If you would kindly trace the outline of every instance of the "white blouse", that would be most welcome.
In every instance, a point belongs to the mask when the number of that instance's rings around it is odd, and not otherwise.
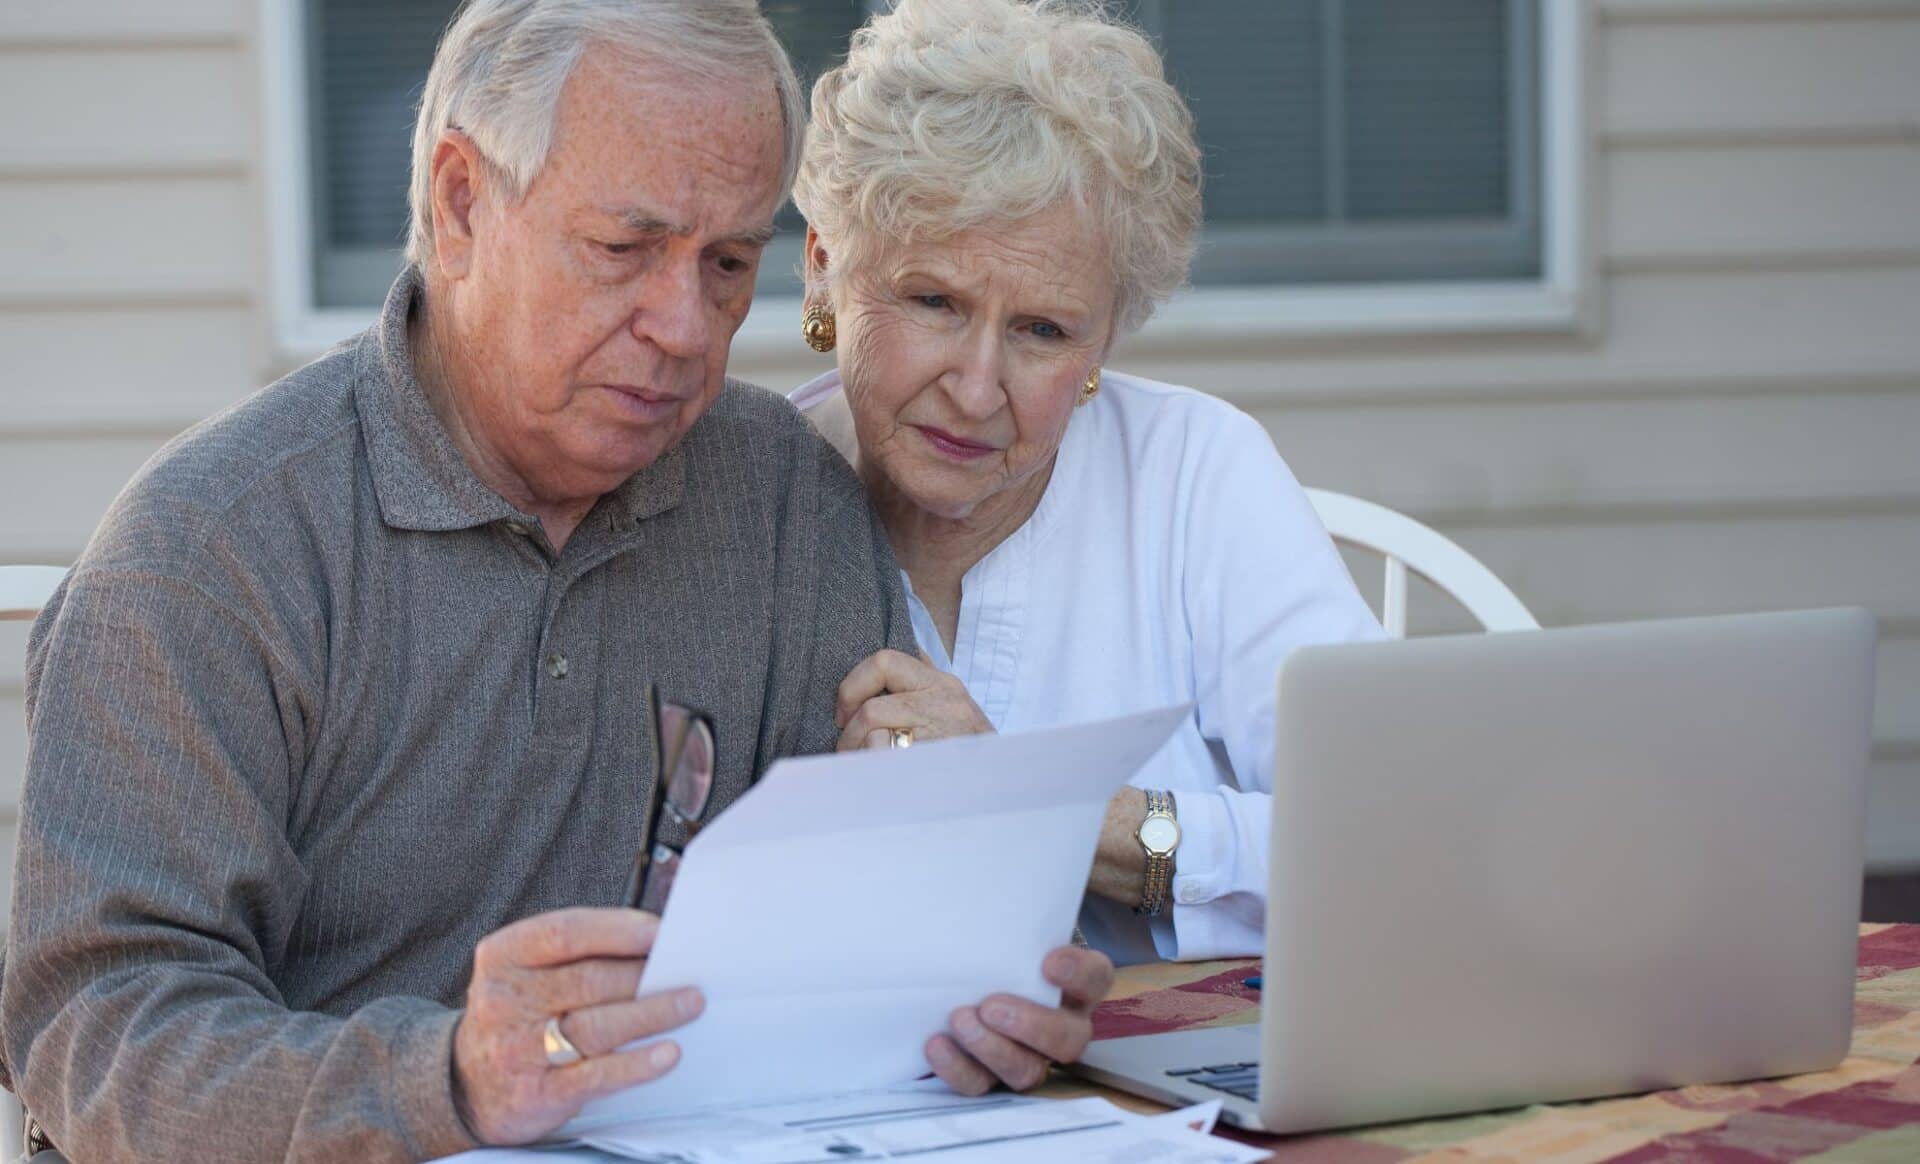
[[[965,573],[954,650],[950,658],[926,609],[907,589],[917,639],[937,665],[957,675],[998,731],[1012,732],[1098,719],[1183,702],[1196,704],[1195,715],[1131,782],[1172,791],[1181,829],[1170,913],[1150,922],[1118,904],[1090,895],[1082,915],[1082,933],[1121,964],[1164,958],[1195,960],[1261,953],[1267,887],[1277,669],[1298,645],[1379,638],[1382,634],[1306,496],[1258,423],[1230,405],[1193,390],[1106,371],[1098,397],[1074,412],[1045,493],[1030,519]],[[833,371],[791,392],[795,406],[824,420],[841,384]]]

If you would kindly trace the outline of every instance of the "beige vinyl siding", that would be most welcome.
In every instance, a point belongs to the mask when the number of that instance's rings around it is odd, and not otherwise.
[[[56,307],[0,306],[0,365],[8,382],[20,388],[7,393],[0,428],[7,436],[37,440],[43,435],[85,435],[104,429],[168,435],[257,388],[261,360],[254,349],[265,344],[259,316],[249,297],[237,297],[229,304],[159,303]],[[72,545],[72,516],[61,518],[66,543]],[[12,488],[17,478],[0,477],[0,490]]]
[[[132,49],[65,47],[11,52],[8,71],[0,77],[0,138],[8,142],[5,170],[18,173],[154,168],[178,171],[191,168],[237,175],[245,170],[252,139],[247,105],[236,98],[248,91],[245,56],[227,47],[146,48]],[[165,100],[127,99],[128,95],[165,95]]]
[[[1920,3],[1697,3],[1609,0],[1602,67],[1602,157],[1608,192],[1608,270],[1709,269],[1879,275],[1889,329],[1920,330]],[[1869,827],[1869,859],[1880,869],[1920,865],[1920,585],[1920,361],[1882,348],[1872,370],[1855,363],[1851,344],[1811,346],[1784,378],[1793,399],[1830,407],[1827,424],[1808,416],[1801,437],[1772,440],[1738,427],[1724,431],[1719,446],[1804,487],[1784,494],[1762,483],[1701,500],[1676,495],[1671,518],[1644,523],[1673,545],[1690,521],[1713,562],[1655,548],[1642,567],[1688,580],[1668,592],[1704,598],[1716,588],[1743,607],[1862,602],[1881,617]],[[1872,309],[1854,299],[1818,297],[1798,304],[1808,316]],[[1864,376],[1877,380],[1874,404],[1851,398],[1841,387]],[[1724,310],[1737,315],[1746,303],[1733,295]],[[1733,396],[1757,413],[1762,402]]]
[[[252,190],[244,180],[232,177],[122,175],[40,178],[16,172],[0,185],[0,221],[33,224],[31,230],[0,234],[0,302],[36,305],[90,306],[142,301],[158,305],[172,299],[235,301],[244,298],[253,280]]]
[[[1114,366],[1214,391],[1258,415],[1304,481],[1374,498],[1433,522],[1490,563],[1548,624],[1861,602],[1883,619],[1870,849],[1881,868],[1920,862],[1920,441],[1920,0],[1598,0],[1591,57],[1596,311],[1587,334],[1193,341],[1150,331],[1117,354]],[[0,497],[27,500],[0,508],[0,561],[70,560],[119,486],[163,439],[309,353],[273,353],[264,298],[265,210],[253,0],[16,0],[0,6],[0,224]],[[0,625],[0,827],[9,833],[22,755],[19,624]],[[787,387],[829,366],[800,347],[796,322],[789,354],[743,353],[737,373]],[[1417,589],[1415,629],[1457,628],[1459,616]]]
[[[1613,269],[1654,270],[1691,264],[1720,265],[1732,258],[1752,263],[1908,262],[1920,252],[1920,149],[1874,144],[1748,146],[1701,149],[1641,148],[1616,150],[1611,156],[1603,200]]]
[[[125,478],[174,432],[251,391],[269,365],[260,296],[264,273],[264,211],[257,164],[258,75],[250,46],[255,9],[249,0],[12,0],[0,5],[0,499],[0,562],[70,562]],[[11,895],[14,826],[25,755],[22,678],[26,625],[0,623],[0,927]]]
[[[142,431],[124,435],[98,430],[78,430],[64,434],[36,433],[0,441],[0,495],[32,499],[9,516],[7,534],[9,556],[15,560],[67,564],[78,552],[73,530],[90,530],[126,481],[153,454],[166,437]]]
[[[1913,84],[1912,63],[1920,49],[1920,4],[1907,0],[1862,4],[1839,0],[1687,2],[1683,0],[1606,0],[1600,6],[1604,38],[1596,69],[1597,121],[1612,144],[1697,146],[1705,140],[1776,142],[1803,139],[1913,138],[1920,113],[1920,96]]]
[[[163,4],[144,0],[11,0],[0,8],[0,45],[129,46],[145,49],[209,44],[238,50],[251,26],[253,0],[167,0]]]

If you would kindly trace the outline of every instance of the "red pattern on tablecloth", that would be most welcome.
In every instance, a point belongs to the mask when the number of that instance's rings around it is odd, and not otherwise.
[[[1667,1137],[1610,1159],[1610,1164],[1722,1164],[1772,1164],[1797,1160],[1843,1146],[1860,1137],[1862,1129],[1849,1125],[1793,1117],[1780,1112],[1758,1111],[1737,1113],[1720,1125],[1687,1134]]]
[[[1668,1136],[1613,1159],[1612,1164],[1662,1164],[1669,1161],[1726,1160],[1761,1162],[1791,1161],[1849,1144],[1871,1133],[1920,1124],[1920,1068],[1911,1067],[1892,1078],[1864,1082],[1842,1090],[1800,1097],[1769,1110],[1736,1113],[1721,1125],[1684,1134]]]
[[[1257,1009],[1260,992],[1243,984],[1247,977],[1259,973],[1258,964],[1249,964],[1170,988],[1104,1002],[1093,1015],[1095,1040],[1165,1032],[1207,1025],[1229,1016]]]
[[[1892,972],[1920,967],[1920,925],[1895,925],[1863,936],[1860,942],[1858,978],[1863,981],[1880,977]]]

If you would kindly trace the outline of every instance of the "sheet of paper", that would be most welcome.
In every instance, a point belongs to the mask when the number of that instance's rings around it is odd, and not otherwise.
[[[855,1092],[805,1101],[708,1109],[703,1112],[649,1119],[589,1134],[592,1145],[617,1156],[637,1160],[684,1160],[691,1164],[785,1164],[790,1161],[881,1160],[898,1153],[941,1152],[943,1159],[954,1149],[1013,1136],[1084,1129],[1109,1122],[1107,1116],[1014,1095],[963,1097],[944,1090],[910,1089]]]
[[[1067,1159],[1082,1164],[1249,1164],[1270,1159],[1272,1151],[1193,1131],[1169,1116],[1126,1119],[1065,1135],[970,1147],[939,1154],[941,1164],[1056,1164]],[[1086,1104],[1105,1104],[1104,1100],[1085,1100]]]
[[[942,1162],[1055,1162],[1065,1159],[1125,1163],[1148,1160],[1187,1164],[1240,1164],[1265,1158],[1263,1152],[1197,1132],[1189,1125],[1205,1122],[1210,1113],[1197,1109],[1152,1117],[1136,1116],[1100,1099],[1050,1101],[1002,1093],[972,1099],[923,1085],[846,1094],[793,1103],[719,1108],[648,1120],[588,1135],[593,1144],[620,1158],[663,1164],[822,1164],[829,1162],[918,1159],[934,1153]]]
[[[1158,1123],[1163,1121],[1171,1126],[1181,1126],[1203,1134],[1211,1134],[1216,1126],[1223,1106],[1222,1101],[1214,1100],[1146,1118]]]
[[[964,1148],[939,1154],[940,1164],[1055,1164],[1067,1160],[1083,1164],[1249,1164],[1270,1159],[1273,1151],[1190,1130],[1171,1113],[1156,1117],[1132,1117],[1065,1135]],[[1105,1105],[1105,1100],[1087,1100],[1078,1102]],[[1113,1107],[1123,1118],[1127,1114]]]
[[[680,1065],[659,1081],[595,1102],[562,1132],[572,1136],[613,1123],[716,1104],[757,1102],[900,1084],[927,1072],[922,1049],[953,1009],[1004,991],[1054,1006],[1059,994],[1040,976],[1042,957],[1071,934],[1107,802],[1190,712],[1176,706],[1102,722],[1027,733],[937,741],[908,749],[786,759],[700,833],[688,848],[642,986],[647,992],[694,984],[707,995],[707,1012],[674,1035],[685,1051]]]
[[[437,1159],[437,1164],[604,1164],[623,1161],[629,1158],[587,1147],[559,1148],[520,1147],[516,1148],[488,1148],[473,1150]]]

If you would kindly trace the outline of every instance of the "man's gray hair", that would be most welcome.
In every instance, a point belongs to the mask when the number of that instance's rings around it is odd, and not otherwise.
[[[786,133],[780,190],[789,191],[799,160],[805,125],[801,91],[792,66],[755,0],[467,0],[442,36],[423,92],[413,142],[407,259],[423,267],[432,250],[431,162],[440,137],[450,127],[466,132],[513,201],[522,198],[548,160],[564,86],[587,48],[598,45],[670,69],[676,76],[747,86],[771,82],[776,91]]]

